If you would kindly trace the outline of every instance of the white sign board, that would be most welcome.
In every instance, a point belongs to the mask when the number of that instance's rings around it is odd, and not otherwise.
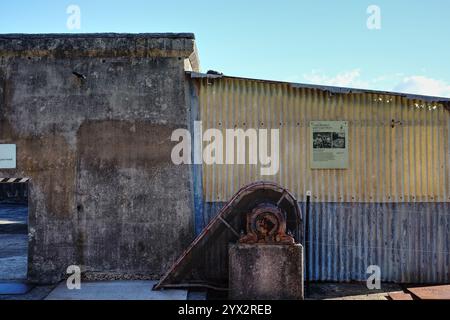
[[[310,121],[310,135],[311,137],[310,146],[311,151],[310,156],[312,169],[347,169],[349,156],[348,155],[348,121]]]
[[[14,144],[0,144],[0,169],[15,169],[16,167],[16,145]]]

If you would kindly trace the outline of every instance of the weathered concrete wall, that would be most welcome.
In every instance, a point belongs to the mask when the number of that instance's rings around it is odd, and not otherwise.
[[[189,126],[189,110],[186,104],[184,66],[188,58],[192,67],[197,65],[193,34],[146,34],[136,35],[99,34],[95,35],[0,35],[0,143],[17,143],[17,170],[0,170],[0,177],[30,177],[29,200],[29,280],[37,282],[54,282],[64,276],[67,266],[72,264],[81,265],[85,271],[157,278],[193,239],[191,174],[189,166],[173,166],[170,156],[173,144],[170,140],[172,130]]]

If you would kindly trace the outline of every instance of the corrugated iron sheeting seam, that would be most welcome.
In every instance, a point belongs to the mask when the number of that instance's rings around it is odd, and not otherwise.
[[[320,90],[293,87],[288,84],[223,78],[217,79],[194,79],[199,102],[200,116],[204,128],[279,128],[281,141],[280,173],[271,179],[292,191],[299,201],[304,201],[307,189],[313,192],[310,219],[310,236],[308,243],[309,264],[306,275],[308,279],[320,281],[367,280],[366,268],[370,265],[380,265],[382,281],[410,283],[445,283],[450,281],[450,237],[449,112],[440,104],[376,94],[361,94],[331,95]],[[309,122],[313,120],[349,120],[350,170],[309,170]],[[203,216],[205,223],[217,213],[226,201],[243,185],[258,180],[271,180],[268,176],[259,177],[259,166],[203,165],[202,182]],[[225,262],[212,260],[211,268]],[[304,202],[299,202],[304,212]]]

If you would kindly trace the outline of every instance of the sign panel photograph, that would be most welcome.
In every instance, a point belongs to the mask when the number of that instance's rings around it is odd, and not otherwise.
[[[310,144],[311,152],[311,169],[348,169],[348,121],[310,121],[311,139]]]
[[[14,144],[0,144],[0,169],[15,169],[16,167],[16,145]]]

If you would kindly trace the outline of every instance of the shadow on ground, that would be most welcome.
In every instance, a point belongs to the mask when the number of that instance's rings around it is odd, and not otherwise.
[[[381,283],[381,290],[369,290],[366,285],[366,283],[357,283],[310,283],[309,288],[305,288],[306,299],[313,300],[333,299],[340,300],[386,300],[389,292],[403,291],[400,285],[387,283]]]

